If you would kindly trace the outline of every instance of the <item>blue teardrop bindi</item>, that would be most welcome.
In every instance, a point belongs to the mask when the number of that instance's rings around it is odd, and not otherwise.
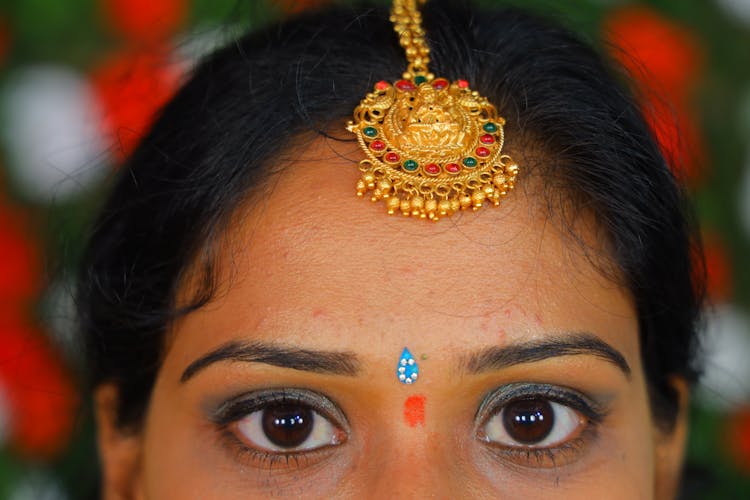
[[[401,356],[398,363],[396,374],[399,381],[405,384],[412,384],[417,381],[419,371],[417,363],[410,351],[405,347],[402,352]]]

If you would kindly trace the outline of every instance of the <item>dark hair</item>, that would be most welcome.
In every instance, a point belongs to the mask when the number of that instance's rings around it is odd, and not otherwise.
[[[240,39],[205,59],[162,112],[151,130],[122,169],[94,227],[81,268],[78,302],[93,386],[110,381],[119,387],[119,425],[136,427],[142,420],[162,358],[165,333],[173,320],[211,300],[215,285],[211,244],[244,199],[276,169],[279,152],[293,139],[309,131],[337,134],[359,101],[379,79],[398,80],[406,62],[385,10],[374,8],[333,7],[286,21]],[[669,380],[673,375],[695,381],[696,330],[703,293],[692,252],[695,247],[683,191],[671,173],[639,111],[611,65],[586,44],[562,28],[515,9],[485,11],[447,0],[432,0],[424,9],[423,17],[432,53],[432,71],[451,79],[465,78],[507,118],[510,147],[532,147],[542,158],[536,170],[548,193],[558,193],[568,208],[592,214],[608,240],[608,256],[617,266],[616,278],[632,293],[639,321],[641,349],[654,415],[667,427],[674,421],[679,402]],[[188,271],[200,270],[199,288],[194,301],[178,309],[175,296]]]

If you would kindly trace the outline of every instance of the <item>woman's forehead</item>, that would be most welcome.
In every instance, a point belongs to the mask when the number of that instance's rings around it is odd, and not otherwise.
[[[449,345],[459,343],[489,344],[506,335],[528,338],[550,331],[591,332],[613,338],[622,350],[638,355],[636,316],[627,292],[602,276],[576,242],[552,221],[533,189],[517,189],[498,207],[489,207],[434,222],[384,214],[381,206],[356,197],[354,187],[358,174],[356,163],[347,158],[352,145],[320,140],[270,182],[271,188],[254,199],[249,211],[234,219],[226,249],[217,262],[225,286],[211,305],[180,322],[184,329],[199,322],[213,331],[223,332],[223,337],[264,335],[290,343],[305,339],[317,348],[343,348],[335,343],[367,341],[369,331],[394,331],[392,342],[404,342],[404,337],[429,339]],[[593,240],[592,234],[581,234],[583,240]],[[216,339],[204,340],[206,349]]]

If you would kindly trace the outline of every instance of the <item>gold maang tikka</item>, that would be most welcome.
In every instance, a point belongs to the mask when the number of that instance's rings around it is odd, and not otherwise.
[[[499,205],[501,198],[514,188],[518,167],[508,155],[502,154],[505,121],[487,99],[471,89],[467,80],[450,81],[428,72],[429,52],[418,7],[427,0],[394,0],[391,12],[391,21],[406,55],[408,66],[401,79],[393,83],[380,80],[354,111],[354,119],[348,122],[347,130],[354,133],[366,157],[358,164],[362,175],[357,184],[357,196],[370,194],[372,201],[385,200],[389,215],[400,211],[404,216],[416,216],[433,220],[470,208],[475,210],[487,203]]]

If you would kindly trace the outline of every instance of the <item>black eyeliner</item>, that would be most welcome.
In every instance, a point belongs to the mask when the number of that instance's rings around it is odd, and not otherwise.
[[[229,399],[223,402],[216,408],[210,411],[209,419],[218,426],[226,426],[245,417],[251,413],[261,410],[271,405],[280,404],[297,404],[306,406],[322,415],[331,419],[348,430],[348,419],[335,403],[325,396],[309,389],[284,388],[276,389],[263,389],[242,394]]]
[[[543,399],[562,404],[580,412],[593,423],[600,423],[610,411],[603,403],[574,389],[550,384],[521,382],[501,386],[488,393],[482,401],[475,415],[475,420],[482,422],[511,402],[528,399]]]
[[[250,446],[239,437],[233,429],[234,424],[251,414],[279,404],[287,404],[305,406],[319,414],[346,435],[343,442],[347,440],[350,433],[349,422],[342,410],[329,397],[309,389],[282,387],[284,388],[270,388],[246,392],[225,400],[207,411],[208,419],[215,425],[219,441],[235,462],[261,469],[273,470],[279,468],[299,470],[320,462],[331,455],[334,446],[326,446],[316,449],[296,451],[270,451]]]
[[[611,406],[614,396],[610,394],[603,394],[596,398],[572,388],[553,384],[526,382],[520,382],[499,386],[485,395],[475,415],[475,421],[477,437],[484,442],[481,438],[483,426],[512,403],[525,400],[543,400],[563,405],[581,414],[586,420],[578,435],[568,440],[547,446],[538,446],[524,445],[514,446],[487,442],[484,450],[493,457],[505,463],[510,463],[526,467],[545,469],[560,467],[579,460],[592,444],[598,440],[600,425],[611,411]]]

